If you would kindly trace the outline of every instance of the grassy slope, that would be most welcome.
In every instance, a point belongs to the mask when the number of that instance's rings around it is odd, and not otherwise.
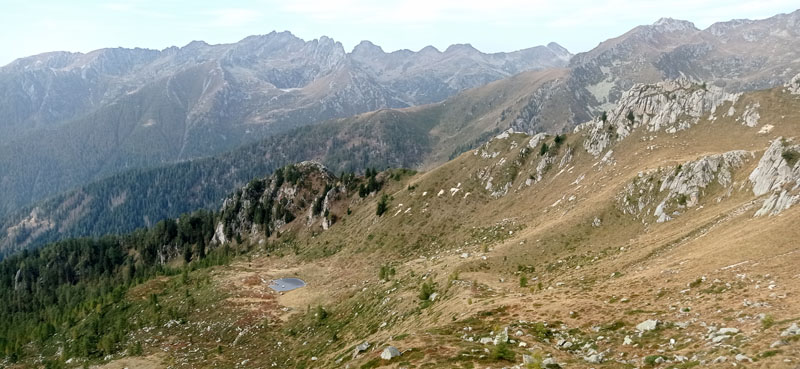
[[[352,214],[343,217],[328,231],[302,229],[296,236],[270,240],[233,264],[193,278],[208,281],[190,290],[205,300],[185,324],[138,332],[136,339],[148,340],[141,360],[154,365],[321,367],[375,367],[504,367],[521,362],[523,353],[554,358],[565,367],[643,367],[647,357],[683,355],[690,359],[686,367],[741,353],[758,361],[750,367],[789,367],[800,352],[796,339],[775,350],[768,347],[792,321],[800,320],[800,307],[791,300],[800,290],[796,275],[798,230],[793,225],[800,212],[797,206],[776,217],[753,218],[752,192],[738,189],[774,136],[796,137],[800,129],[797,98],[775,90],[745,95],[735,106],[740,110],[750,101],[761,102],[762,122],[776,125],[768,136],[728,119],[706,122],[674,135],[660,133],[652,141],[638,132],[613,148],[616,164],[605,166],[579,148],[582,137],[571,135],[558,154],[560,159],[568,146],[577,147],[572,162],[559,169],[557,161],[540,182],[527,187],[523,184],[539,160],[536,151],[520,164],[510,192],[496,199],[490,196],[479,174],[488,168],[494,179],[510,175],[509,168],[528,138],[520,135],[494,140],[483,151],[500,155],[484,158],[472,151],[431,171],[390,183],[382,190],[393,197],[384,217],[375,216],[376,197],[347,199]],[[702,156],[737,149],[754,150],[757,156],[735,172],[732,196],[716,201],[722,190],[711,186],[698,207],[665,224],[645,224],[619,212],[613,203],[622,186],[644,169],[668,167]],[[479,339],[508,326],[513,339],[526,342],[527,348],[511,347],[516,356],[511,362],[498,359],[493,346],[463,340],[468,337]],[[308,281],[308,287],[283,294],[271,293],[262,280],[295,275]],[[583,360],[585,343],[612,358],[634,360],[638,364],[589,364]],[[178,289],[156,282],[141,287],[144,294],[159,290],[166,304],[183,305]],[[719,345],[708,344],[706,326],[739,328],[741,332]],[[421,283],[434,282],[439,297],[432,303],[422,303],[418,297]],[[647,318],[666,322],[656,331],[638,335],[633,327]],[[377,358],[386,344],[396,345],[404,355],[388,363]],[[397,273],[389,282],[377,279],[381,265],[392,265]],[[364,340],[373,344],[367,352],[351,359],[353,347]],[[555,347],[560,336],[576,341],[571,349]],[[323,306],[328,316],[320,319],[315,306]],[[622,345],[623,337],[630,336],[635,346]],[[520,273],[528,278],[528,286],[520,287]],[[600,227],[590,225],[595,216],[603,221]],[[685,330],[673,324],[690,322]],[[248,241],[260,245],[258,237]]]

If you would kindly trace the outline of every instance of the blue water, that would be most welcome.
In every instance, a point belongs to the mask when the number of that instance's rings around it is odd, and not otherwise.
[[[280,278],[282,279],[273,280],[269,285],[269,287],[276,291],[280,292],[289,291],[299,288],[303,287],[307,284],[303,280],[296,278]]]

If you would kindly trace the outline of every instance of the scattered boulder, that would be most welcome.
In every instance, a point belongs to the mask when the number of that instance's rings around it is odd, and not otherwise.
[[[583,360],[589,363],[594,364],[599,364],[603,362],[604,358],[602,353],[594,353],[583,358]]]
[[[636,326],[636,330],[640,332],[641,333],[654,330],[657,328],[660,323],[658,320],[654,320],[650,319],[644,321],[640,323]]]
[[[558,363],[552,358],[545,358],[542,362],[542,366],[545,367],[557,367],[558,365]]]
[[[723,363],[727,361],[727,357],[725,356],[720,356],[718,357],[711,362],[714,364]]]
[[[508,328],[506,327],[500,332],[495,336],[493,343],[496,345],[503,343],[507,343],[509,339],[508,332]]]
[[[735,328],[720,328],[717,332],[718,335],[735,335],[739,333],[739,329]]]
[[[741,362],[752,362],[754,361],[747,356],[743,354],[737,354],[735,357],[736,361]]]
[[[400,351],[395,347],[393,346],[389,346],[385,348],[381,354],[381,358],[384,360],[390,360],[401,355]]]
[[[788,342],[784,340],[777,340],[770,345],[770,348],[775,348],[784,346],[788,345]]]
[[[633,342],[630,336],[625,336],[623,343],[623,345],[632,345],[633,343]]]
[[[531,355],[523,354],[523,363],[524,365],[533,364],[535,363],[535,361],[533,357]]]
[[[800,327],[798,327],[797,323],[794,323],[780,334],[782,337],[800,335]]]
[[[354,358],[359,354],[362,352],[366,351],[370,346],[370,343],[368,342],[363,342],[355,347],[354,352],[352,356]]]

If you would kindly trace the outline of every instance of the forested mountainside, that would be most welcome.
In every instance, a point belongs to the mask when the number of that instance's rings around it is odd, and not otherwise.
[[[101,49],[87,54],[54,52],[19,59],[0,69],[0,187],[0,192],[10,195],[0,198],[0,215],[59,193],[126,170],[152,167],[217,154],[294,128],[384,108],[399,108],[440,101],[464,90],[525,71],[565,66],[571,54],[556,43],[509,53],[484,54],[468,45],[455,45],[441,52],[431,47],[415,52],[404,50],[388,53],[366,41],[347,54],[339,42],[326,37],[306,42],[288,32],[248,37],[234,44],[212,45],[196,42],[159,51],[140,49]]]
[[[621,96],[618,106],[562,136],[504,131],[483,144],[423,173],[401,170],[339,176],[318,162],[299,163],[247,183],[225,200],[217,213],[190,214],[126,236],[59,242],[0,261],[0,306],[13,323],[4,323],[2,366],[145,366],[335,368],[393,366],[451,368],[527,366],[585,368],[648,367],[793,367],[800,352],[800,308],[791,297],[800,292],[796,277],[800,176],[800,75],[781,87],[740,94],[685,79],[636,85]],[[270,281],[286,277],[302,278],[306,286],[287,292],[272,291]]]
[[[241,240],[241,221],[238,212],[242,206],[250,208],[246,221],[253,222],[252,228],[271,234],[297,218],[303,218],[305,209],[332,225],[337,215],[344,216],[339,208],[335,213],[318,197],[335,196],[340,191],[354,191],[360,189],[363,197],[381,188],[384,178],[376,179],[378,172],[370,172],[366,178],[350,175],[340,180],[320,165],[312,163],[302,163],[279,169],[272,177],[254,180],[233,195],[222,212],[200,211],[161,221],[152,227],[123,235],[72,239],[50,244],[40,249],[18,253],[0,261],[0,297],[4,302],[0,308],[5,318],[0,325],[0,350],[7,364],[39,357],[48,358],[42,364],[53,366],[52,357],[62,355],[97,359],[125,350],[141,352],[143,342],[127,342],[127,334],[150,325],[181,320],[204,300],[186,294],[186,307],[179,309],[161,308],[157,294],[141,295],[147,303],[126,300],[129,294],[136,294],[141,285],[180,274],[184,287],[190,288],[207,282],[188,278],[189,273],[229,262],[236,255],[250,251],[250,247],[232,247],[217,240],[227,237]],[[242,204],[242,198],[266,192],[270,194],[254,208],[250,199]],[[394,175],[401,176],[406,172],[400,171]],[[59,352],[52,350],[59,345]]]
[[[408,168],[429,167],[440,164],[509,127],[521,116],[528,114],[532,105],[530,95],[549,88],[553,80],[564,77],[564,70],[528,72],[462,93],[441,103],[406,109],[385,109],[290,131],[221,155],[147,170],[131,170],[65,193],[16,212],[0,219],[0,254],[70,237],[91,236],[129,232],[137,228],[151,225],[162,219],[199,209],[216,209],[228,193],[253,178],[271,173],[275,168],[291,163],[307,160],[320,161],[336,172],[362,172],[367,168],[404,167]],[[567,110],[548,117],[547,126],[558,127],[571,112]]]

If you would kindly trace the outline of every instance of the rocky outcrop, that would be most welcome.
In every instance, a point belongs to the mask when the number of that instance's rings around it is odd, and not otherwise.
[[[728,93],[720,88],[696,83],[684,78],[652,84],[638,84],[623,94],[615,109],[577,127],[576,132],[586,131],[584,148],[594,156],[599,156],[614,140],[621,140],[628,136],[639,127],[649,132],[662,132],[672,133],[686,129],[697,123],[703,116],[709,113],[713,115],[720,106],[726,103],[735,103],[740,95]]]
[[[760,160],[758,165],[750,175],[749,179],[753,186],[752,190],[754,195],[758,196],[769,195],[764,201],[761,208],[756,212],[755,216],[775,215],[789,208],[800,200],[800,145],[794,144],[782,138],[777,138],[770,145]]]
[[[794,95],[800,94],[800,74],[797,74],[788,82],[784,85],[788,92]]]
[[[221,219],[217,225],[213,242],[217,244],[223,244],[236,238],[255,235],[263,233],[268,237],[296,219],[305,215],[305,227],[319,226],[324,230],[328,229],[336,218],[333,209],[333,202],[346,196],[347,188],[325,167],[320,163],[308,161],[282,168],[268,178],[254,180],[224,201],[221,211]]]
[[[668,221],[681,214],[687,209],[698,205],[702,196],[706,195],[707,188],[713,183],[719,184],[723,189],[731,189],[732,183],[733,171],[743,166],[745,162],[753,157],[752,153],[739,150],[708,156],[670,168],[662,168],[647,172],[642,172],[627,185],[618,197],[618,205],[623,212],[644,220],[653,216],[658,223]]]

